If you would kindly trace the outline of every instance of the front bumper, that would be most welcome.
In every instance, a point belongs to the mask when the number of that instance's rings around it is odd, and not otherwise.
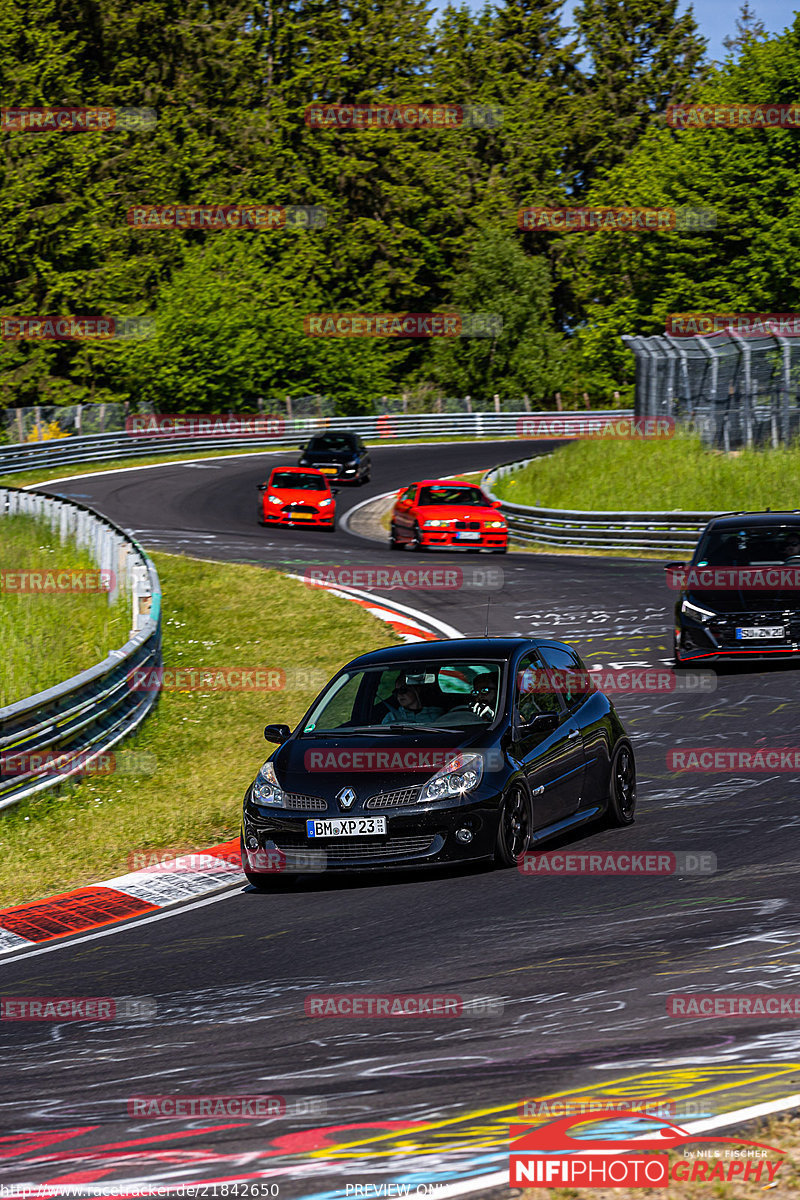
[[[501,549],[508,546],[508,530],[488,531],[479,531],[479,538],[461,539],[457,537],[459,530],[441,529],[428,529],[421,527],[420,532],[421,544],[427,546],[442,546],[461,549],[480,548]]]
[[[326,811],[296,811],[279,809],[265,817],[249,811],[249,788],[245,800],[242,833],[245,846],[266,851],[276,850],[290,857],[301,852],[320,852],[325,855],[325,870],[378,870],[468,862],[490,858],[494,852],[500,796],[488,795],[470,802],[405,807],[400,811],[388,809],[357,810],[344,813],[331,803]],[[347,816],[371,817],[386,816],[387,834],[355,838],[308,838],[305,821],[312,818],[325,819]],[[456,832],[467,828],[473,836],[468,844],[457,839]],[[257,847],[251,846],[251,839],[256,839]]]
[[[314,528],[330,528],[334,525],[335,513],[300,516],[279,512],[275,515],[264,511],[263,520],[265,525],[274,526],[285,526],[295,528],[305,527]]]
[[[705,623],[682,614],[675,619],[675,656],[680,663],[767,659],[791,659],[800,655],[800,610],[774,612],[750,612],[742,611],[723,614]],[[784,626],[786,633],[785,638],[741,639],[736,637],[736,628],[767,626]]]

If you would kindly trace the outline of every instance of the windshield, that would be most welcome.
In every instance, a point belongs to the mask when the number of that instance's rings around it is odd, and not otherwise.
[[[436,485],[421,488],[418,503],[423,506],[432,505],[489,506],[489,501],[479,489],[471,487],[443,486]]]
[[[296,474],[289,472],[275,472],[272,477],[270,486],[279,489],[304,490],[318,491],[327,489],[327,483],[323,476],[307,474]]]
[[[757,566],[778,565],[790,559],[800,561],[800,525],[760,525],[736,530],[710,530],[699,543],[694,562],[694,566]]]
[[[329,434],[312,438],[308,446],[308,451],[350,451],[354,452],[356,448],[355,441],[351,436],[343,434]]]
[[[452,729],[488,727],[497,719],[501,702],[502,668],[498,662],[444,660],[424,663],[409,662],[345,673],[333,681],[315,704],[303,729],[303,734],[370,730],[391,733],[392,726],[416,725],[421,728]]]

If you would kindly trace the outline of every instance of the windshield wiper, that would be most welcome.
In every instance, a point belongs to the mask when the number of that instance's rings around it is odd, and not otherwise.
[[[417,724],[397,722],[392,722],[382,727],[385,729],[399,730],[405,732],[414,732],[418,731],[451,733],[454,726],[443,727],[421,723]]]

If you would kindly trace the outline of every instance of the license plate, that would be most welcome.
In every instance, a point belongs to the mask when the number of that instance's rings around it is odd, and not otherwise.
[[[326,467],[324,466],[319,468],[320,472],[324,474],[331,474],[335,475],[338,474],[339,468],[335,466]]]
[[[786,635],[785,627],[781,626],[771,626],[767,627],[739,627],[735,630],[737,639],[742,640],[773,638],[783,639]]]
[[[458,531],[455,536],[456,540],[480,540],[481,534],[477,531],[474,532],[470,531],[465,532],[463,531]]]
[[[386,817],[370,818],[314,819],[307,819],[307,834],[308,838],[327,837],[363,837],[386,833]]]
[[[313,520],[313,514],[299,513],[290,513],[290,519],[295,520]]]

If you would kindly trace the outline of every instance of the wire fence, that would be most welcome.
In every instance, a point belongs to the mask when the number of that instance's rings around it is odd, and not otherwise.
[[[696,430],[708,447],[728,451],[736,448],[787,444],[800,434],[800,338],[776,335],[742,336],[731,331],[707,336],[675,337],[668,334],[646,338],[625,336],[622,340],[636,355],[635,416],[669,416],[680,424]]]
[[[57,440],[67,437],[123,432],[129,417],[136,414],[154,414],[153,405],[127,402],[82,404],[69,406],[41,405],[26,407],[10,407],[0,411],[0,441],[23,443]],[[402,415],[421,415],[532,412],[528,397],[475,396],[450,397],[425,393],[407,393],[376,396],[361,404],[359,416]],[[347,402],[343,398],[322,394],[309,394],[292,397],[288,395],[259,399],[251,415],[271,416],[291,421],[341,417],[346,415]]]

